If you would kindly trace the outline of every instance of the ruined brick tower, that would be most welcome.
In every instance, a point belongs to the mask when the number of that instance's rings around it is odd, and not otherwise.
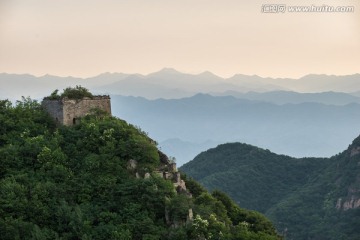
[[[56,100],[45,99],[42,101],[42,105],[47,112],[52,116],[57,123],[65,125],[73,125],[77,123],[80,119],[80,118],[85,116],[89,114],[92,110],[97,109],[101,110],[111,115],[111,109],[110,96],[106,95],[107,96],[93,96],[92,98],[86,97],[79,99],[70,99],[66,97]]]

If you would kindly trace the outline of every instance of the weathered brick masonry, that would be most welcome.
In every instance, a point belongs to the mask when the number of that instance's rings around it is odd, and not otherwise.
[[[46,100],[46,99],[42,101],[42,105],[49,113],[59,124],[68,125],[74,125],[80,118],[85,116],[89,114],[92,109],[99,109],[108,113],[111,115],[111,109],[110,96],[95,96],[92,98],[72,99],[66,98],[66,97],[59,100]]]

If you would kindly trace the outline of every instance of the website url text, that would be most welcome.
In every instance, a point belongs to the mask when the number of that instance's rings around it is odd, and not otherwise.
[[[261,12],[264,13],[287,13],[285,12],[294,13],[352,13],[356,10],[354,6],[340,6],[320,5],[298,6],[288,6],[285,4],[263,4],[261,8]]]

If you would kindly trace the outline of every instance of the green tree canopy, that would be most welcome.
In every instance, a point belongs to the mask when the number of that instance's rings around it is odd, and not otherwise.
[[[59,90],[57,89],[52,92],[50,96],[45,97],[44,99],[51,100],[58,100],[63,98],[76,99],[81,99],[85,97],[92,98],[93,98],[93,94],[86,88],[78,85],[75,87],[68,87],[64,89],[62,94],[59,94]]]
[[[160,167],[160,158],[156,143],[138,128],[122,120],[109,116],[99,118],[88,114],[78,125],[56,127],[55,123],[36,101],[24,99],[14,106],[8,101],[0,101],[0,239],[135,239],[240,239],[249,234],[257,239],[263,236],[279,240],[279,235],[264,228],[248,228],[245,232],[231,221],[233,213],[226,206],[236,204],[223,201],[215,195],[211,195],[199,185],[189,179],[189,187],[197,193],[191,198],[186,194],[176,193],[172,182],[159,177],[155,173],[149,178],[144,178],[144,173],[150,173]],[[137,160],[136,170],[127,169],[129,160]],[[240,214],[238,222],[249,221]],[[189,215],[192,210],[195,217],[193,221]],[[261,214],[252,217],[262,220]],[[257,220],[247,223],[257,225]]]

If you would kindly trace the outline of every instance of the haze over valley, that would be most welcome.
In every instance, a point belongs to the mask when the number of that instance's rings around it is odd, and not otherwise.
[[[90,78],[58,77],[49,75],[38,77],[30,75],[0,74],[0,80],[2,97],[14,101],[22,96],[29,96],[40,100],[52,89],[62,89],[68,86],[83,85],[96,94],[111,94],[113,114],[140,127],[158,142],[163,151],[177,159],[180,166],[206,149],[228,142],[244,142],[268,149],[279,154],[284,154],[296,157],[314,156],[319,157],[329,157],[343,150],[351,140],[357,136],[360,130],[360,86],[359,82],[360,74],[345,76],[309,75],[299,79],[275,79],[237,74],[230,78],[225,79],[208,72],[196,75],[181,73],[171,68],[165,68],[160,71],[148,75],[116,73],[106,73]]]
[[[18,74],[0,73],[0,82],[4,97],[15,100],[21,97],[30,95],[34,98],[40,98],[47,94],[49,89],[62,89],[68,86],[83,85],[95,93],[129,96],[137,96],[149,99],[157,99],[161,98],[170,99],[189,97],[199,93],[207,93],[213,95],[231,95],[237,97],[255,100],[267,100],[276,103],[298,103],[310,101],[328,103],[339,105],[359,101],[356,97],[360,97],[360,86],[358,83],[360,74],[347,75],[343,76],[325,75],[318,75],[310,74],[298,79],[284,78],[264,78],[257,76],[251,76],[240,74],[236,74],[229,78],[223,78],[206,71],[200,74],[191,74],[183,73],[171,68],[163,68],[162,70],[147,75],[118,73],[105,73],[89,78],[65,77],[59,77],[50,75],[46,75],[38,77],[28,74]],[[302,99],[286,99],[288,93],[280,93],[279,91],[306,93],[314,93],[312,94],[302,95]],[[350,96],[343,94],[343,96],[332,96],[328,94],[313,94],[323,92],[341,92],[350,94]],[[256,93],[263,93],[265,92],[276,92],[265,95],[266,98],[260,96],[256,97]],[[278,99],[270,100],[271,96]]]

